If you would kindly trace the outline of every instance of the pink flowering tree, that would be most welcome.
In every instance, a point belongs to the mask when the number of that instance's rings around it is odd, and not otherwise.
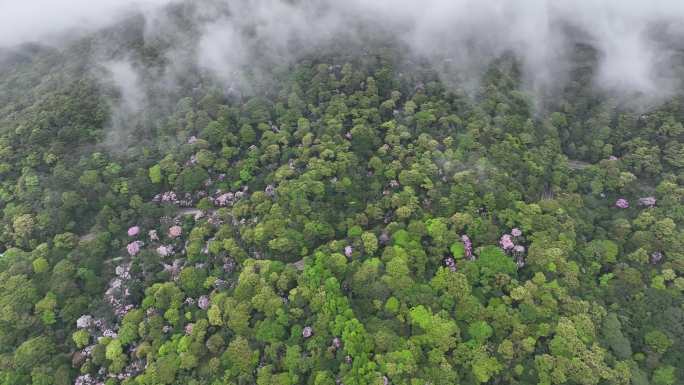
[[[137,236],[140,232],[140,227],[138,226],[133,226],[128,229],[127,233],[129,237],[133,237]]]
[[[169,233],[169,237],[174,238],[180,237],[182,233],[182,229],[180,226],[176,225],[169,228],[169,230],[168,235]]]
[[[505,234],[503,235],[502,235],[499,241],[500,246],[506,251],[509,251],[514,248],[515,244],[513,243],[512,236],[509,234]]]
[[[139,241],[135,241],[130,243],[127,245],[127,251],[130,256],[135,256],[140,252],[141,246],[141,242]]]

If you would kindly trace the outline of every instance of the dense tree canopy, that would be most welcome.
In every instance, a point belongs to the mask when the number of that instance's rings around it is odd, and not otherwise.
[[[577,75],[558,97],[540,104],[524,88],[515,58],[505,56],[490,65],[473,94],[441,81],[429,64],[409,64],[392,46],[371,46],[367,53],[321,53],[274,71],[270,84],[236,97],[190,70],[186,83],[165,94],[173,107],[150,106],[150,114],[126,131],[126,150],[110,145],[112,91],[82,71],[94,49],[85,40],[60,50],[40,49],[26,61],[0,69],[0,89],[10,91],[0,109],[0,384],[100,384],[115,385],[208,384],[415,385],[419,384],[672,385],[684,382],[684,108],[679,96],[645,112],[625,105],[593,88],[578,64]],[[152,71],[163,62],[165,45],[140,38],[128,46],[132,58]]]

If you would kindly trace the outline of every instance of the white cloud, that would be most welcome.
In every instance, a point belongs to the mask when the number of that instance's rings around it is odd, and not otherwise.
[[[147,10],[171,2],[169,0],[9,0],[0,0],[0,46],[10,46],[27,42],[38,41],[45,41],[50,42],[57,41],[66,33],[81,31],[87,31],[103,27],[115,22],[128,11],[135,10]]]

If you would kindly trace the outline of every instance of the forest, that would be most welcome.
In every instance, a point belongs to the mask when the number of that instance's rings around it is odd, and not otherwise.
[[[189,1],[165,8],[165,21],[184,28],[152,38],[145,33],[146,19],[138,15],[58,47],[38,43],[24,44],[0,52],[0,385],[479,385],[678,385],[684,378],[684,88],[650,104],[631,103],[594,85],[600,52],[590,45],[575,45],[569,62],[571,77],[548,95],[527,88],[521,58],[507,51],[485,64],[477,85],[461,86],[432,61],[416,59],[389,34],[375,31],[360,41],[340,40],[279,63],[266,59],[242,71],[241,85],[228,85],[193,62],[183,66],[173,86],[162,79],[173,52],[200,39],[198,7]],[[141,97],[108,79],[132,73]],[[683,50],[676,70],[684,69]]]

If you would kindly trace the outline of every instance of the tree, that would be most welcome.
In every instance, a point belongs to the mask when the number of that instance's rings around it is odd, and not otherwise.
[[[632,355],[632,351],[630,341],[623,334],[621,330],[621,324],[616,314],[614,313],[610,313],[604,318],[601,330],[607,344],[611,349],[618,359],[629,359]]]
[[[228,368],[231,377],[236,378],[240,377],[248,379],[256,366],[259,356],[258,351],[252,351],[247,340],[244,337],[238,336],[229,344],[222,357],[223,362]]]
[[[14,353],[14,365],[20,370],[28,373],[33,368],[40,364],[48,362],[55,351],[55,345],[47,336],[39,336],[26,340],[18,347]]]

